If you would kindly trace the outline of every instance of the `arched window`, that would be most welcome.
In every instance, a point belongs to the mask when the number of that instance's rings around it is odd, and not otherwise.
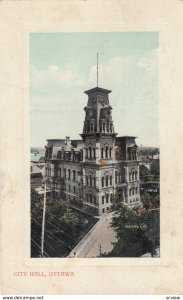
[[[105,179],[106,183],[106,186],[108,186],[108,175],[106,175],[106,181]]]
[[[112,185],[112,176],[110,176],[110,185]]]
[[[93,176],[89,175],[89,181],[91,187],[92,185],[92,177]]]
[[[110,202],[112,202],[112,194],[110,194]]]
[[[92,149],[90,145],[89,150],[89,158],[92,158]]]
[[[93,158],[97,157],[96,156],[96,152],[94,147],[93,149]]]
[[[93,185],[95,188],[96,184],[96,179],[97,178],[93,177]]]
[[[92,203],[92,194],[89,194],[90,198],[90,203]]]
[[[105,151],[105,158],[108,159],[108,146],[106,146]]]
[[[102,177],[102,187],[104,187],[104,177]]]
[[[103,132],[105,132],[105,123],[103,123]]]
[[[104,149],[102,147],[101,152],[101,158],[104,158]]]
[[[136,170],[135,175],[135,180],[137,180],[137,178],[138,172]]]

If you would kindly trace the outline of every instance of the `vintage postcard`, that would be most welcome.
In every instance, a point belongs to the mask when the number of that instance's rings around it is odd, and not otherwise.
[[[180,54],[180,45],[181,27],[175,13],[180,13],[181,2],[163,1],[131,1],[8,1],[2,2],[0,15],[3,56],[2,63],[2,125],[1,130],[2,214],[2,294],[50,294],[181,294],[182,263],[180,222],[182,205],[179,193],[181,182],[179,175],[177,143],[179,114],[183,106],[174,107],[172,95],[180,96],[180,74],[176,69],[175,61]],[[183,64],[180,58],[179,67]]]

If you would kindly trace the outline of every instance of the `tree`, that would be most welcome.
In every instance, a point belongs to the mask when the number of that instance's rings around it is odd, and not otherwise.
[[[160,201],[159,194],[154,196],[155,195],[151,195],[147,192],[146,192],[142,194],[141,197],[141,201],[143,205],[143,206],[146,210],[150,209],[154,209],[159,208],[160,204]]]
[[[155,160],[152,160],[151,164],[150,165],[150,172],[154,179],[155,180],[159,181],[160,172],[160,168],[159,159]]]
[[[159,237],[158,234],[158,226],[155,226],[155,222],[157,223],[158,218],[155,219],[156,211],[150,211],[145,207],[140,206],[132,208],[128,208],[127,206],[123,204],[119,196],[114,196],[112,200],[112,205],[113,215],[111,223],[111,227],[113,228],[116,233],[117,240],[111,253],[110,252],[110,256],[139,256],[145,253],[149,250],[153,255],[155,247]],[[156,232],[154,228],[157,228]]]
[[[139,169],[140,181],[143,182],[147,182],[149,177],[150,173],[146,166],[142,165],[141,165]]]

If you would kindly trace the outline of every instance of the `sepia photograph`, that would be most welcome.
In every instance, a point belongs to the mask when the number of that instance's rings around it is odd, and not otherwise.
[[[155,258],[160,257],[160,158],[159,131],[158,60],[159,38],[158,32],[58,32],[45,33],[34,32],[29,35],[30,96],[30,132],[31,136],[30,161],[30,198],[31,216],[30,258],[99,258],[124,257]]]

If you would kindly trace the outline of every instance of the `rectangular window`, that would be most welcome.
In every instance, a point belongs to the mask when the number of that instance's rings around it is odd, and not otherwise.
[[[76,179],[76,172],[77,171],[73,170],[73,181],[77,180]]]
[[[108,199],[109,195],[107,193],[106,198],[106,203],[108,203]]]
[[[104,204],[104,196],[102,196],[102,204]]]

